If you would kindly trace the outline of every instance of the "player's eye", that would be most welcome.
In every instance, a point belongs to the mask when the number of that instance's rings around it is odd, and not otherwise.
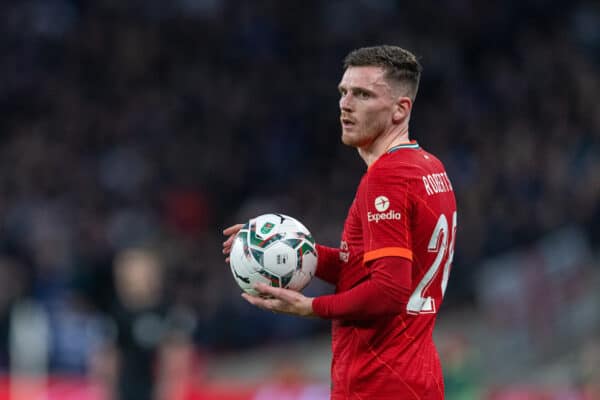
[[[370,96],[371,98],[370,93],[367,92],[363,90],[358,90],[355,92],[355,96],[361,99],[368,99]]]

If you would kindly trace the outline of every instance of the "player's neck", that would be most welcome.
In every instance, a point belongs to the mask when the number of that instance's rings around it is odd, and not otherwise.
[[[404,125],[390,132],[383,133],[367,147],[363,148],[358,148],[359,155],[367,165],[369,167],[380,157],[390,149],[401,144],[410,143],[408,128],[408,125]]]

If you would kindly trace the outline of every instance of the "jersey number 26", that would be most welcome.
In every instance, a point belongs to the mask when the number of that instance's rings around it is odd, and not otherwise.
[[[446,261],[443,268],[443,273],[441,281],[441,292],[443,297],[447,286],[450,269],[453,259],[454,253],[457,219],[457,214],[455,210],[452,216],[452,233],[450,241],[448,221],[445,215],[441,214],[435,227],[428,245],[428,252],[436,253],[436,257],[431,265],[411,295],[407,304],[407,312],[410,314],[431,314],[437,311],[435,299],[431,296],[427,296],[426,293],[437,275],[444,259],[447,255]]]

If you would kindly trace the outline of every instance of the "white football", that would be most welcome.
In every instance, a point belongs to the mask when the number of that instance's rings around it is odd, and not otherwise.
[[[232,245],[230,256],[230,267],[235,280],[242,290],[253,295],[259,295],[253,288],[254,284],[259,282],[278,287],[299,291],[306,287],[314,275],[317,263],[317,253],[314,239],[306,227],[297,220],[289,216],[281,214],[265,214],[249,220],[237,234]]]

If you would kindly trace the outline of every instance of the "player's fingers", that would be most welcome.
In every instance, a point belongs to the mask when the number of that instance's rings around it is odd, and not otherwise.
[[[255,296],[248,295],[247,293],[242,293],[241,296],[249,303],[253,305],[257,305],[257,300],[256,302]]]
[[[223,230],[223,234],[227,236],[236,234],[243,226],[243,224],[236,224],[226,228]]]
[[[287,289],[282,288],[278,289],[276,297],[281,300],[281,301],[292,305],[296,303],[299,299],[300,296],[303,296],[299,293],[288,289]]]
[[[260,297],[250,295],[246,293],[242,293],[242,297],[248,302],[253,305],[263,309],[270,310],[271,310],[268,300],[260,298]]]
[[[269,295],[273,297],[278,297],[277,294],[278,294],[277,289],[279,288],[272,287],[272,286],[261,283],[256,283],[258,284],[253,285],[254,290],[258,291],[261,295]]]
[[[293,303],[296,299],[295,295],[298,293],[286,289],[273,287],[262,283],[258,283],[254,286],[255,290],[256,290],[262,294],[266,294],[287,303]]]
[[[228,263],[228,265],[230,261],[230,257],[226,257],[225,259],[225,263]]]
[[[231,247],[232,244],[234,239],[235,239],[235,235],[230,235],[223,243],[223,247]]]
[[[251,296],[246,293],[242,293],[241,296],[243,298],[248,302],[253,305],[256,305],[255,302],[254,296]]]

